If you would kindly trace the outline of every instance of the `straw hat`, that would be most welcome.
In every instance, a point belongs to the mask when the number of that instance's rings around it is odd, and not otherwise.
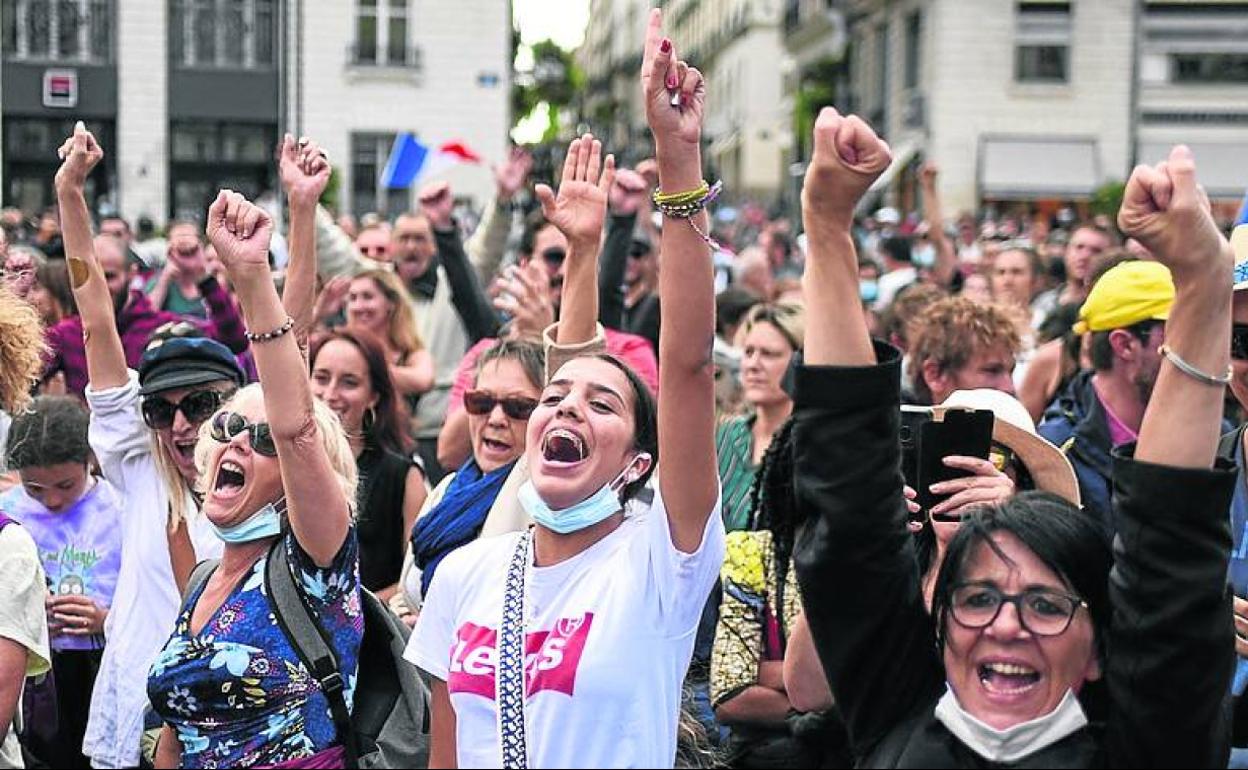
[[[934,418],[942,419],[946,410],[953,408],[987,410],[994,413],[993,441],[1009,449],[1024,466],[1034,482],[1037,490],[1046,491],[1057,495],[1077,506],[1081,504],[1077,477],[1071,463],[1060,449],[1037,434],[1034,423],[1025,407],[1016,398],[1000,391],[989,389],[955,391],[943,404],[933,409]]]

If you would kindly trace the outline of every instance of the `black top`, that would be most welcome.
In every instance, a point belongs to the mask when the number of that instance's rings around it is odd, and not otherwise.
[[[408,533],[404,532],[403,507],[407,474],[415,464],[411,459],[388,450],[382,449],[371,443],[356,460],[360,478],[357,493],[357,536],[359,541],[361,579],[365,588],[375,592],[396,583],[400,578]]]
[[[808,523],[796,549],[796,567],[810,630],[838,707],[845,718],[859,767],[978,767],[987,765],[934,718],[934,709],[945,688],[945,672],[935,641],[933,622],[924,608],[911,536],[906,531],[900,467],[899,354],[887,346],[877,345],[878,367],[803,366],[797,373],[793,431],[795,493]],[[1232,618],[1226,579],[1231,543],[1228,512],[1235,478],[1232,470],[1187,470],[1143,463],[1119,454],[1113,464],[1115,518],[1119,523],[1108,586],[1113,618],[1106,632],[1105,690],[1108,702],[1103,719],[1019,761],[1016,766],[1059,767],[1225,767],[1228,756],[1228,695],[1234,664]]]

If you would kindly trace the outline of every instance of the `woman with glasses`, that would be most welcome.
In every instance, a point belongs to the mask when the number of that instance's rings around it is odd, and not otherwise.
[[[420,395],[433,387],[434,370],[432,358],[419,335],[412,309],[412,300],[395,273],[383,270],[370,270],[355,276],[349,287],[346,300],[346,317],[349,328],[364,330],[372,334],[384,345],[391,374],[400,393],[413,406]]]
[[[93,136],[80,127],[61,149],[63,164],[55,180],[63,223],[69,273],[85,331],[87,370],[90,380],[85,396],[91,409],[90,443],[105,478],[126,496],[125,514],[120,518],[121,557],[113,600],[104,629],[107,640],[95,686],[82,752],[97,766],[136,766],[140,759],[140,737],[144,731],[146,707],[145,674],[176,618],[181,586],[197,561],[219,555],[221,543],[196,513],[194,448],[199,427],[244,381],[233,354],[225,346],[206,338],[163,338],[144,353],[137,373],[129,369],[114,320],[113,301],[93,248],[88,210],[83,195],[83,180],[104,155]]]
[[[411,550],[414,566],[405,577],[406,607],[419,609],[441,561],[454,550],[478,538],[506,480],[525,450],[528,420],[537,405],[545,377],[543,348],[535,342],[524,340],[501,340],[481,356],[474,385],[464,396],[472,450],[470,457],[455,473],[443,479],[430,497],[430,504],[411,529]]]
[[[335,413],[313,396],[291,317],[274,288],[266,259],[273,225],[265,211],[232,192],[222,191],[209,210],[208,233],[236,288],[254,346],[261,383],[245,388],[214,414],[194,453],[201,472],[202,516],[225,543],[219,564],[189,591],[172,632],[149,672],[146,693],[164,725],[156,750],[156,767],[280,766],[342,767],[346,736],[338,734],[328,697],[277,620],[266,574],[271,559],[284,559],[295,587],[331,650],[345,685],[344,700],[351,704],[363,631],[358,543],[352,521],[357,477],[353,451]],[[284,150],[295,155],[308,180],[295,185],[291,198],[314,200],[329,174],[329,164],[313,144],[294,149],[288,137]],[[292,248],[291,280],[313,284],[314,254]],[[306,225],[313,216],[308,209],[297,214]]]
[[[796,504],[810,520],[796,550],[797,573],[809,628],[860,765],[875,767],[1045,766],[1049,767],[1226,766],[1229,742],[1224,707],[1233,668],[1226,515],[1234,474],[1214,467],[1228,360],[1231,256],[1197,186],[1191,152],[1180,146],[1158,167],[1137,167],[1127,186],[1118,226],[1141,241],[1172,270],[1178,295],[1169,318],[1164,362],[1137,443],[1115,457],[1117,541],[1112,553],[1095,520],[1052,493],[1027,492],[966,517],[949,546],[935,583],[931,614],[924,604],[906,513],[900,469],[899,355],[887,345],[872,345],[856,306],[855,255],[850,234],[853,206],[890,162],[890,150],[863,121],[825,108],[816,122],[813,154],[803,189],[803,215],[810,246],[804,284],[809,323],[804,366],[796,372],[794,443]],[[1080,700],[1093,682],[1104,679],[1105,711],[1088,714]]]
[[[411,458],[412,443],[406,429],[406,411],[394,385],[381,342],[363,330],[339,329],[318,340],[311,351],[312,393],[338,415],[352,449],[360,479],[356,521],[362,585],[386,601],[398,590],[407,536],[428,493],[423,472]]]

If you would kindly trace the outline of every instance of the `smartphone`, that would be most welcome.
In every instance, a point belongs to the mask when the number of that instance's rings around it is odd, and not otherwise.
[[[917,481],[918,501],[923,511],[927,511],[950,496],[933,494],[929,487],[936,483],[970,475],[968,472],[946,466],[942,459],[948,456],[957,455],[987,459],[991,450],[994,416],[991,410],[947,409],[941,421],[933,419],[921,424],[919,431]]]
[[[901,410],[900,440],[902,456],[902,470],[906,485],[917,490],[919,486],[918,470],[919,464],[919,438],[921,426],[933,419],[933,410],[929,407],[902,405]],[[912,520],[922,520],[924,514],[920,513],[910,515]]]

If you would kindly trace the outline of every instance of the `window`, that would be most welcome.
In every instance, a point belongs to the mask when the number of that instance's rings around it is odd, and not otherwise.
[[[362,65],[403,67],[416,65],[415,51],[408,43],[409,10],[407,0],[358,0],[356,20],[356,41],[352,51],[352,64]]]
[[[271,151],[276,141],[277,129],[276,124],[197,121],[175,121],[170,123],[170,214],[176,217],[189,217],[202,220],[209,204],[221,188],[233,189],[252,199],[275,186]]]
[[[1016,8],[1015,80],[1021,83],[1066,83],[1070,80],[1069,63],[1072,24],[1070,2],[1019,2]]]
[[[1240,53],[1180,53],[1171,55],[1172,81],[1176,83],[1194,84],[1205,83],[1248,83],[1248,54]]]
[[[909,90],[917,88],[919,84],[919,75],[921,60],[921,41],[922,21],[921,12],[916,11],[907,16],[905,24],[905,52],[904,87]]]
[[[172,62],[178,68],[237,69],[267,69],[274,66],[274,0],[170,0],[170,45]]]
[[[112,10],[110,0],[3,0],[0,13],[4,28],[3,38],[5,58],[16,60],[42,60],[69,63],[103,64],[111,60],[111,20]]]
[[[389,217],[408,210],[409,206],[409,191],[405,189],[387,189],[380,184],[380,177],[394,142],[395,134],[356,133],[351,135],[351,209],[355,216],[360,217],[369,212],[376,212]]]

